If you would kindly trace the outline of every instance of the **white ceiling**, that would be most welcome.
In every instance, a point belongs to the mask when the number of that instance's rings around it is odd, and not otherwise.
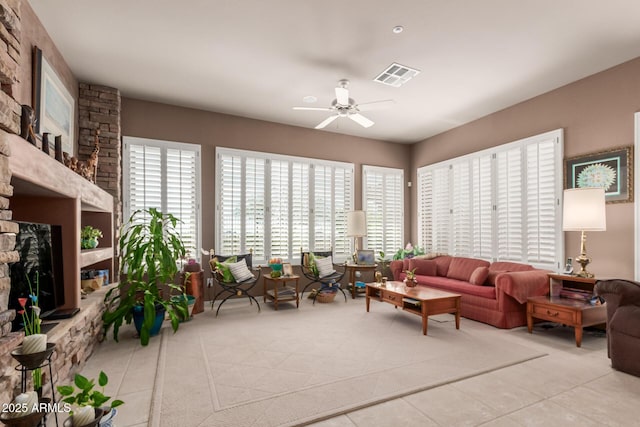
[[[403,143],[416,142],[631,59],[640,56],[640,1],[630,0],[278,0],[28,0],[75,75],[79,80],[119,88],[123,96],[161,102],[311,128],[331,114],[323,111],[293,111],[291,106],[328,106],[335,97],[334,88],[342,78],[350,79],[350,96],[360,103],[388,99],[397,101],[391,108],[363,113],[376,124],[366,129],[343,117],[322,130]],[[371,81],[393,61],[421,70],[421,74],[399,89]],[[317,96],[317,104],[303,104],[302,97],[309,95]],[[404,25],[404,33],[393,34],[393,26]]]

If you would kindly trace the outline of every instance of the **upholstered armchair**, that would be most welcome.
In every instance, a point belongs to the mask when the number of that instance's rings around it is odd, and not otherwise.
[[[608,353],[613,368],[640,377],[640,283],[626,280],[615,279],[613,280],[599,280],[595,286],[595,294],[601,296],[605,299],[607,308],[607,327]]]

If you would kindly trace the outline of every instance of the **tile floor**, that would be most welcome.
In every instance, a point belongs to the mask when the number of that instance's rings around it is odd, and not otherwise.
[[[526,327],[504,330],[463,319],[463,328],[471,327],[491,339],[510,340],[515,343],[527,345],[547,353],[547,356],[351,412],[311,424],[316,427],[435,426],[611,426],[640,425],[640,379],[611,369],[606,350],[606,337],[602,331],[585,332],[582,348],[575,347],[573,329],[560,326],[548,328],[537,326],[532,335],[527,332]],[[104,345],[91,358],[82,373],[88,376],[96,376],[101,369],[110,372],[110,382],[105,391],[128,402],[118,410],[117,427],[159,425],[150,421],[159,419],[151,396],[155,381],[155,368],[161,355],[159,340],[152,340],[148,347],[142,348],[137,341],[127,336],[132,331],[124,330],[121,334],[121,342],[115,345]],[[355,303],[364,305],[364,298],[358,298]]]

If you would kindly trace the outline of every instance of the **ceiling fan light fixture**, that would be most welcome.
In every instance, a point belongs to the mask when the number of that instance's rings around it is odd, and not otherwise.
[[[313,103],[317,102],[317,97],[310,95],[303,97],[303,102],[306,103]]]
[[[395,26],[394,26],[392,30],[393,33],[396,34],[402,33],[404,29],[403,26],[399,25]]]

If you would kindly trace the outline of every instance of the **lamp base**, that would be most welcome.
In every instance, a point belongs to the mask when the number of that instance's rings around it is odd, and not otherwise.
[[[595,275],[591,273],[586,270],[587,265],[591,262],[591,259],[588,257],[583,252],[583,254],[576,258],[576,262],[581,265],[581,269],[576,275],[576,276],[586,278],[593,278],[594,276]]]

